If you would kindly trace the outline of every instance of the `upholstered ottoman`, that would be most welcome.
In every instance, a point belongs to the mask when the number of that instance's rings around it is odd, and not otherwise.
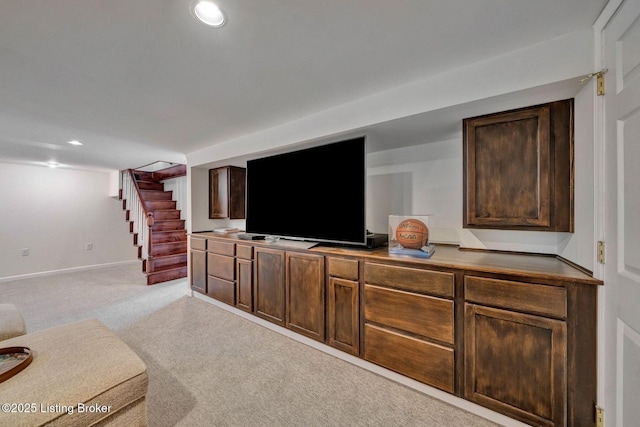
[[[0,341],[22,335],[26,333],[26,326],[22,316],[19,312],[14,304],[0,304]]]
[[[88,426],[93,425],[146,426],[146,396],[148,385],[146,365],[125,343],[98,320],[92,319],[31,333],[0,342],[0,347],[26,346],[33,351],[33,361],[24,370],[0,384],[0,402],[3,406],[0,415],[0,425],[15,426]]]

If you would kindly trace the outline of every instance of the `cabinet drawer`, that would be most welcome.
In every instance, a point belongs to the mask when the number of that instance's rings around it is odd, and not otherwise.
[[[196,238],[192,236],[190,236],[190,248],[196,250],[206,250],[207,244],[207,239],[201,238]]]
[[[236,305],[236,300],[235,283],[233,282],[217,278],[218,277],[208,276],[207,285],[207,295],[218,300],[226,303],[232,305]]]
[[[213,240],[208,240],[207,248],[208,252],[222,255],[233,256],[235,255],[235,243],[230,243]]]
[[[207,255],[207,271],[210,276],[214,276],[223,279],[231,281],[235,280],[235,259],[231,257],[209,253]]]
[[[369,285],[365,285],[365,320],[377,323],[420,335],[449,344],[454,344],[454,302],[449,300]]]
[[[356,260],[328,257],[328,270],[329,276],[336,277],[349,280],[357,281],[359,277],[358,261]]]
[[[371,284],[384,285],[406,290],[428,293],[446,297],[453,298],[454,294],[454,274],[450,273],[425,270],[403,267],[397,267],[386,265],[370,263],[365,263],[365,282]]]
[[[364,358],[370,361],[422,382],[441,389],[450,393],[454,393],[454,353],[453,349],[434,344],[371,325],[365,323],[365,347]]]
[[[253,247],[251,246],[240,245],[236,245],[236,257],[238,258],[250,260],[253,259]]]
[[[538,314],[564,319],[567,315],[567,294],[565,288],[561,287],[510,281],[472,276],[465,276],[464,282],[465,288],[465,300],[485,305]]]

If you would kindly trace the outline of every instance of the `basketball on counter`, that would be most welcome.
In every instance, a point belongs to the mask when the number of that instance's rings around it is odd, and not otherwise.
[[[396,239],[404,248],[413,249],[420,249],[428,243],[428,228],[422,221],[410,218],[402,221],[398,225],[395,233]]]

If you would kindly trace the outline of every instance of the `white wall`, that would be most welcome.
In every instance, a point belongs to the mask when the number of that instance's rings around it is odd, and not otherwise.
[[[187,176],[168,179],[162,181],[165,191],[172,191],[172,199],[176,201],[176,207],[180,212],[180,219],[186,220],[188,216],[187,211],[188,204],[187,203]]]
[[[187,164],[192,167],[217,162],[222,167],[224,160],[280,148],[306,141],[328,137],[390,120],[437,110],[574,78],[579,78],[593,71],[593,31],[583,30],[514,52],[509,53],[423,80],[414,82],[341,105],[298,120],[226,141],[217,141],[208,148],[187,154]]]
[[[367,163],[368,175],[367,187],[368,191],[367,227],[374,232],[388,232],[388,215],[403,215],[434,214],[429,219],[430,240],[458,244],[462,221],[462,140],[441,141],[369,154]]]
[[[212,230],[217,227],[214,222],[208,219],[209,205],[208,183],[209,177],[208,170],[200,168],[190,168],[189,173],[191,187],[188,193],[188,198],[190,195],[191,217],[191,221],[188,227],[189,232],[208,231]]]
[[[574,170],[574,186],[575,190],[574,203],[574,223],[575,233],[567,236],[559,245],[557,253],[567,259],[591,271],[595,271],[595,208],[594,204],[595,184],[595,164],[594,111],[595,83],[593,82],[580,91],[575,98]]]
[[[137,253],[127,226],[121,201],[109,196],[110,177],[108,173],[71,170],[65,169],[0,163],[0,198],[2,206],[0,210],[0,279],[10,277],[88,266],[131,261],[136,260]],[[29,248],[29,256],[20,256],[23,248]],[[86,250],[86,243],[93,243],[93,250]]]

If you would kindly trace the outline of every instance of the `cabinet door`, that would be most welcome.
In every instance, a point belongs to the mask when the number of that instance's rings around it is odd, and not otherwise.
[[[236,267],[237,271],[236,275],[237,279],[237,288],[238,292],[237,299],[237,307],[246,311],[251,312],[253,311],[253,261],[239,258],[236,261]]]
[[[228,213],[230,219],[245,219],[245,204],[246,182],[246,169],[244,168],[230,166],[229,169],[229,183],[228,192],[229,202]]]
[[[245,219],[246,168],[230,166],[226,166],[209,170],[209,218],[214,219],[226,218],[235,219]]]
[[[573,232],[573,100],[566,100],[463,120],[464,198],[463,226],[469,228],[524,229],[528,230]]]
[[[464,393],[466,398],[481,405],[533,425],[548,426],[566,426],[567,389],[566,364],[566,325],[563,321],[470,304],[465,304],[465,378]]]
[[[334,277],[330,277],[329,282],[328,323],[329,345],[337,348],[341,350],[359,356],[359,285],[357,281],[347,280]]]
[[[287,287],[286,326],[290,329],[316,340],[323,342],[325,335],[324,296],[324,257],[311,254],[286,252],[286,264],[287,268],[286,281]]]
[[[193,250],[190,251],[190,267],[191,289],[201,293],[206,294],[207,273],[206,268],[207,260],[207,256],[206,252]]]
[[[224,167],[224,168],[211,169],[209,172],[209,200],[209,218],[212,219],[228,218],[229,216],[228,177],[228,168]]]
[[[284,251],[265,248],[261,248],[255,247],[254,275],[255,281],[255,314],[260,317],[282,326],[285,326],[285,256]]]

